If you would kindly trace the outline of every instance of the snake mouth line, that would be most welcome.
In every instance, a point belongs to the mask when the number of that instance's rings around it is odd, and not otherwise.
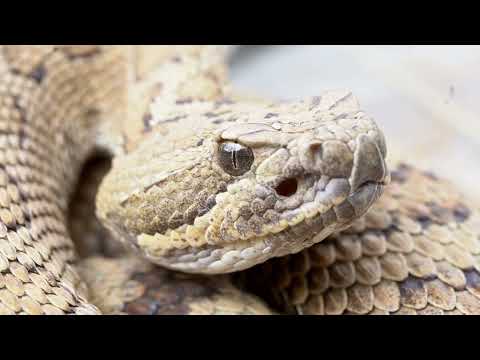
[[[384,179],[380,181],[367,181],[362,184],[352,193],[347,196],[340,204],[332,206],[326,211],[319,212],[312,216],[294,224],[290,224],[277,234],[269,234],[255,239],[243,240],[232,243],[214,246],[210,245],[195,249],[192,254],[192,248],[174,251],[164,265],[175,270],[187,272],[198,272],[208,274],[230,273],[244,270],[274,257],[279,257],[298,252],[323,240],[334,231],[342,230],[358,217],[362,216],[381,195],[388,181]]]

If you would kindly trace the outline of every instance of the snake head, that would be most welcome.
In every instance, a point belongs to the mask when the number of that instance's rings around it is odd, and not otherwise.
[[[224,273],[242,270],[272,258],[298,252],[322,240],[334,232],[345,229],[366,212],[382,192],[390,177],[385,163],[386,149],[384,138],[374,121],[363,112],[350,92],[333,91],[304,101],[272,104],[218,103],[181,105],[176,118],[182,120],[175,124],[157,119],[163,130],[155,131],[136,149],[115,163],[111,172],[106,178],[97,198],[98,214],[113,231],[152,261],[175,270],[203,273]]]

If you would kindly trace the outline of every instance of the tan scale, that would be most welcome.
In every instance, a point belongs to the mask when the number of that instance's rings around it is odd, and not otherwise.
[[[378,200],[390,177],[385,163],[386,145],[382,133],[349,91],[330,91],[303,101],[274,103],[241,99],[230,92],[225,62],[225,48],[213,46],[0,46],[0,312],[8,314],[76,314],[121,313],[244,314],[281,312],[314,313],[478,313],[479,261],[477,212],[441,181],[404,166],[398,169],[385,195]],[[109,157],[112,163],[98,191],[96,212],[109,233],[93,220],[84,231],[89,240],[81,235],[82,210],[74,191],[87,158],[97,154]],[[262,277],[249,281],[250,274],[260,271],[267,284],[263,300],[236,287],[227,273],[250,269],[240,273],[252,290]],[[106,245],[111,239],[120,240],[133,254],[126,255],[117,245]],[[225,159],[226,143],[239,157]],[[374,211],[362,218],[374,203]],[[76,249],[70,235],[78,239]],[[97,185],[105,172],[93,182]]]

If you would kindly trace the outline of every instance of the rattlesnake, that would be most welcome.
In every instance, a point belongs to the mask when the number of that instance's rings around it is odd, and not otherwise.
[[[0,47],[0,255],[0,313],[55,314],[140,313],[349,313],[480,313],[480,217],[478,211],[446,183],[429,174],[401,165],[392,172],[392,182],[382,193],[390,178],[385,162],[386,146],[382,133],[349,91],[331,91],[303,101],[270,103],[236,99],[227,81],[224,48],[212,46],[4,46]],[[115,260],[96,255],[80,261],[70,236],[76,226],[67,227],[69,207],[84,162],[97,153],[114,159],[99,188],[96,200],[97,216],[108,230],[107,236],[123,242],[128,251]],[[77,222],[74,198],[69,221]]]

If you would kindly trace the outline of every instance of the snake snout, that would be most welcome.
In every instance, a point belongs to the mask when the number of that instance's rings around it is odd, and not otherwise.
[[[350,179],[351,191],[355,192],[360,188],[368,184],[372,184],[385,185],[388,177],[388,172],[385,160],[379,146],[374,139],[366,135],[360,135],[357,141],[357,147],[354,156],[354,165]]]

